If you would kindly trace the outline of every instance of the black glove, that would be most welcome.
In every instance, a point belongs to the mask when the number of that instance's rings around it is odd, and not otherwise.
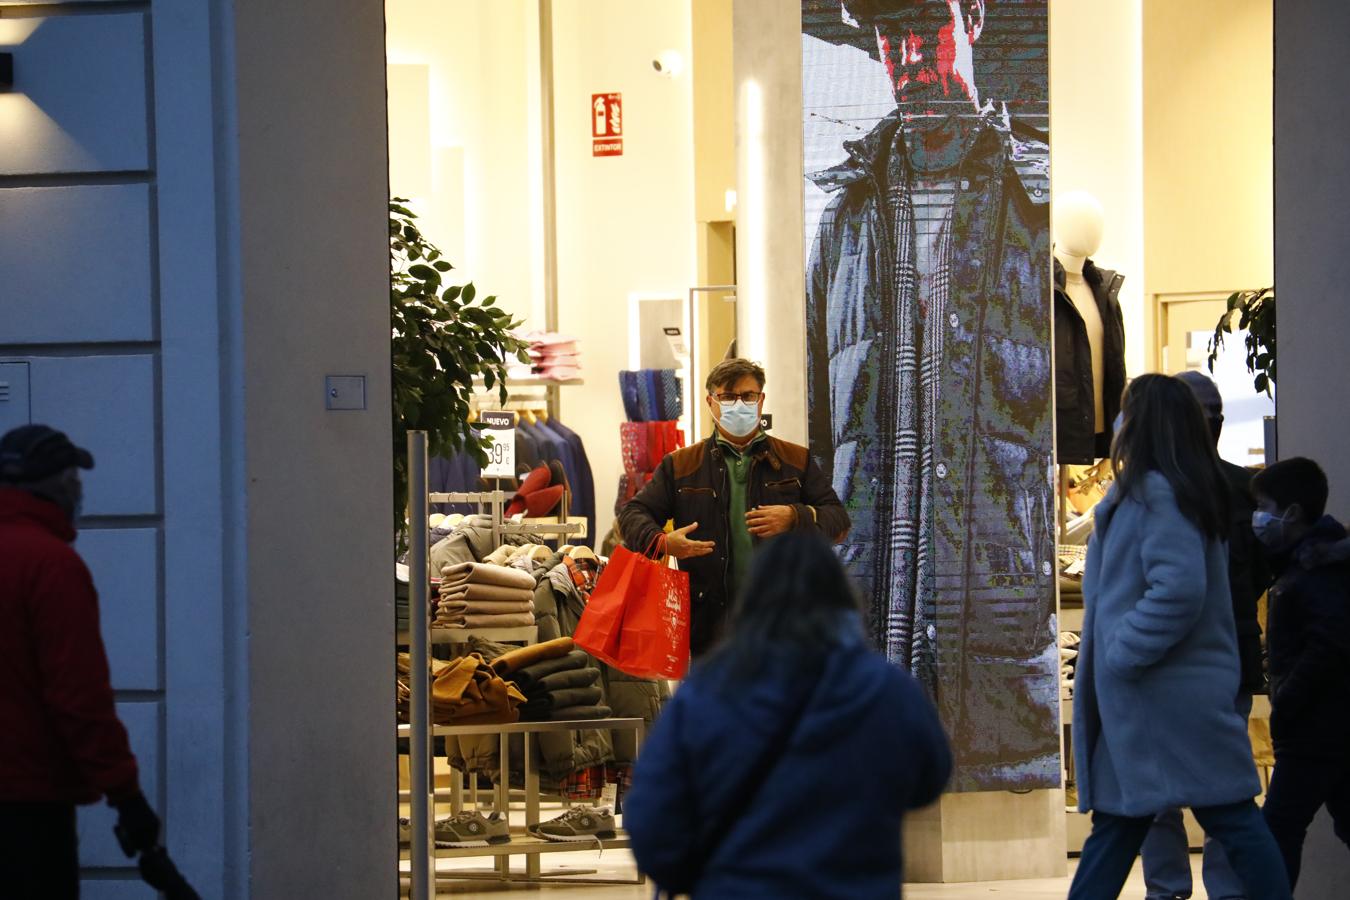
[[[159,845],[161,823],[159,818],[150,806],[142,793],[138,792],[114,805],[118,812],[118,821],[114,829],[115,833],[124,853],[130,858]]]
[[[163,892],[168,900],[202,900],[197,892],[190,886],[169,857],[167,851],[160,846],[142,853],[140,860],[139,867],[143,880],[149,885]]]

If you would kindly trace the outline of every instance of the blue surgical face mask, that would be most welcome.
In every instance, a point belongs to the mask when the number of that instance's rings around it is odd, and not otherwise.
[[[733,437],[740,438],[751,434],[759,427],[759,415],[758,404],[751,404],[738,399],[730,402],[718,401],[720,409],[719,424],[725,433]]]
[[[1280,550],[1286,542],[1285,529],[1285,514],[1278,516],[1262,510],[1255,510],[1252,515],[1252,528],[1258,540],[1270,550]]]

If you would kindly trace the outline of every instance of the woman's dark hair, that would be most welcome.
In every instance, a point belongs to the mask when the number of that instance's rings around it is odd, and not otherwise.
[[[1169,482],[1180,510],[1208,539],[1228,540],[1229,490],[1219,464],[1212,434],[1203,412],[1190,387],[1180,379],[1160,374],[1145,374],[1134,379],[1124,391],[1121,410],[1123,421],[1111,444],[1111,461],[1121,496],[1128,496],[1141,484],[1148,471],[1157,471]]]
[[[790,532],[766,542],[757,551],[744,586],[733,605],[724,639],[706,658],[704,666],[716,669],[727,683],[749,681],[761,673],[766,660],[788,654],[800,660],[819,656],[823,648],[842,641],[858,620],[849,613],[860,613],[860,605],[842,565],[824,539],[817,534]]]

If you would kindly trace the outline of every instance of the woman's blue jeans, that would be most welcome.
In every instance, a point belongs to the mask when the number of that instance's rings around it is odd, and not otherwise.
[[[1252,800],[1229,805],[1197,808],[1192,810],[1202,828],[1222,845],[1236,873],[1245,886],[1247,900],[1293,900],[1280,850],[1265,823],[1259,809]],[[1115,900],[1123,887],[1154,819],[1152,815],[1137,818],[1117,816],[1098,811],[1093,813],[1093,829],[1087,840],[1067,900]]]

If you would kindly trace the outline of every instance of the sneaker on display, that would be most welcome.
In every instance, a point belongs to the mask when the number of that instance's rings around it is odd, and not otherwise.
[[[478,810],[468,810],[448,818],[436,821],[434,827],[434,838],[436,846],[449,848],[482,846],[506,843],[510,841],[509,824],[505,816],[497,811],[486,817]]]
[[[560,842],[577,841],[587,841],[595,839],[612,839],[616,837],[614,813],[607,807],[574,806],[564,814],[550,821],[537,825],[532,829],[534,834],[547,840]]]

